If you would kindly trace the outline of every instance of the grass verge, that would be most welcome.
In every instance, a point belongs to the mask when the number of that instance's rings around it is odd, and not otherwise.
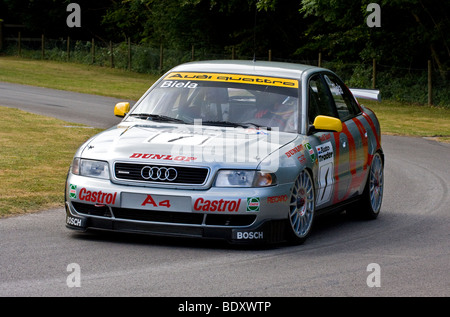
[[[1,107],[2,119],[2,128],[0,132],[0,186],[0,217],[19,214],[46,208],[61,207],[64,203],[64,183],[67,172],[76,149],[92,135],[101,131],[101,129],[94,129],[84,126],[26,112],[17,109]]]
[[[121,99],[138,100],[141,96],[155,81],[159,77],[154,75],[134,73],[124,70],[81,64],[50,61],[30,60],[13,57],[0,57],[0,81],[64,90],[114,97]]]
[[[361,100],[360,102],[374,111],[379,119],[382,133],[386,134],[433,138],[438,141],[443,142],[450,143],[450,109],[446,108],[434,107],[418,105],[408,104],[398,102],[384,101],[380,103],[371,101]]]

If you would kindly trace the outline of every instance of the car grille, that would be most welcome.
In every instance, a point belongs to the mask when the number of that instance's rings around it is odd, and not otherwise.
[[[146,182],[152,182],[172,184],[178,184],[201,185],[205,183],[208,175],[209,169],[205,168],[175,166],[153,165],[145,164],[123,163],[118,162],[115,163],[114,174],[117,179],[126,180]],[[154,172],[151,178],[149,174],[151,168]],[[170,169],[170,173],[165,178],[165,172]],[[157,171],[161,172],[158,178]]]
[[[111,215],[109,207],[105,205],[97,206],[89,204],[75,202],[71,202],[76,211],[81,214],[106,217],[110,217],[113,215]]]
[[[144,210],[121,208],[112,208],[114,216],[118,219],[122,219],[143,221],[162,222],[166,223],[189,224],[202,224],[203,218],[203,214],[196,213],[174,212],[170,212],[150,210]]]

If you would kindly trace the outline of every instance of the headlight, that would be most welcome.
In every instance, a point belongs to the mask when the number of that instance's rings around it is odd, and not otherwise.
[[[109,179],[109,172],[108,163],[103,161],[90,160],[77,158],[74,158],[72,165],[72,173],[77,175],[91,177],[101,178],[105,179]]]
[[[276,179],[276,175],[273,173],[256,172],[255,177],[254,183],[254,187],[264,187],[269,186],[276,185],[277,181]]]
[[[260,171],[242,170],[221,170],[218,174],[216,179],[215,186],[218,187],[262,187],[271,186],[276,184],[276,178],[275,174],[271,173],[265,173]]]

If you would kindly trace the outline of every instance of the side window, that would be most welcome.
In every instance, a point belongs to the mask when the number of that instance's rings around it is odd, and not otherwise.
[[[345,86],[342,85],[338,79],[331,75],[328,74],[323,76],[329,88],[337,110],[338,115],[341,121],[345,121],[354,117],[359,113],[359,109],[351,95],[348,92]]]
[[[323,115],[335,117],[336,116],[331,106],[329,95],[326,87],[321,79],[320,75],[316,75],[310,78],[309,85],[309,94],[308,117],[309,121],[312,125],[316,116]]]

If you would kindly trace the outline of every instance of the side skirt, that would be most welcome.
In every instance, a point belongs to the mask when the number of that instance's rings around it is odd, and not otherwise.
[[[332,213],[339,212],[345,210],[345,207],[351,204],[355,203],[361,199],[360,195],[349,198],[349,199],[346,200],[330,206],[320,209],[316,210],[316,216],[320,216]]]

